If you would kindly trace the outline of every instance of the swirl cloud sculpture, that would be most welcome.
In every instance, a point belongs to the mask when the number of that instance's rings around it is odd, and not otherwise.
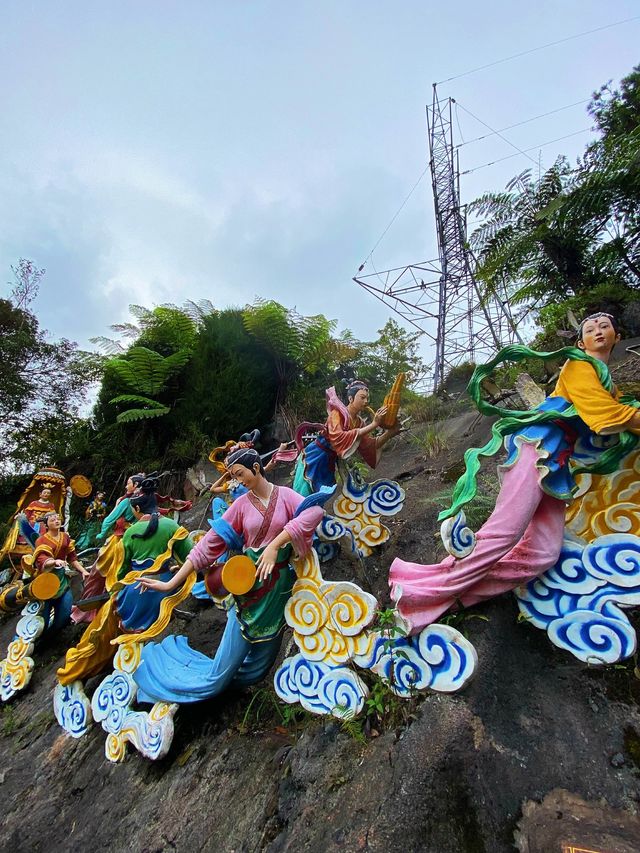
[[[277,694],[281,699],[289,704],[300,703],[305,710],[318,715],[331,715],[344,719],[352,718],[362,711],[368,691],[366,686],[353,670],[345,666],[331,666],[325,663],[307,659],[300,653],[284,660],[274,676],[274,687]]]
[[[558,647],[568,651],[581,661],[592,664],[609,664],[622,660],[634,654],[637,646],[636,632],[621,608],[640,604],[640,537],[623,533],[610,533],[598,537],[590,544],[573,537],[565,538],[559,560],[553,568],[526,586],[515,591],[520,610],[530,623],[547,631],[550,640]]]
[[[418,690],[430,689],[439,692],[454,692],[463,688],[474,675],[478,661],[476,649],[460,632],[449,626],[436,623],[427,627],[414,637],[399,637],[391,639],[379,632],[367,654],[353,658],[357,665],[375,672],[387,682],[397,696],[408,697]]]
[[[6,656],[0,663],[0,700],[5,702],[11,699],[18,693],[26,688],[30,682],[35,665],[32,655],[35,647],[35,642],[45,629],[45,621],[41,614],[45,605],[41,602],[35,601],[27,604],[21,611],[21,617],[17,622],[13,639],[8,646]]]
[[[178,708],[178,703],[156,703],[149,712],[135,711],[131,708],[137,697],[137,686],[132,676],[141,659],[142,643],[128,643],[121,646],[114,659],[114,671],[103,679],[94,692],[91,702],[93,718],[102,725],[108,736],[105,745],[105,754],[108,760],[120,763],[126,756],[126,744],[130,743],[144,756],[155,761],[167,754],[172,741],[174,730],[173,718]]]
[[[316,531],[323,542],[336,542],[344,536],[348,538],[352,551],[362,557],[369,556],[375,547],[387,541],[390,534],[388,529],[382,522],[381,518],[395,515],[402,509],[406,493],[396,481],[385,479],[379,479],[370,484],[349,472],[343,479],[341,491],[333,505],[333,515],[326,515]],[[332,553],[327,551],[328,557]]]
[[[473,675],[477,665],[477,655],[474,647],[461,633],[449,626],[437,624],[429,626],[415,637],[406,637],[399,617],[383,628],[370,628],[379,610],[377,599],[353,583],[323,581],[317,556],[313,551],[304,558],[293,561],[298,578],[285,611],[286,621],[292,629],[299,653],[284,660],[273,678],[277,695],[287,703],[299,703],[311,713],[347,718],[355,716],[362,710],[369,689],[353,667],[369,670],[383,680],[398,697],[407,698],[419,690],[429,689],[442,692],[452,692],[463,688]]]

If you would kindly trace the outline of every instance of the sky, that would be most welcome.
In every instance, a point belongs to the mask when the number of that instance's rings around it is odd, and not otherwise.
[[[427,0],[138,0],[2,0],[0,14],[0,296],[9,294],[12,265],[24,256],[47,270],[34,308],[43,327],[87,347],[90,336],[110,335],[109,324],[128,320],[128,305],[208,299],[217,307],[242,306],[258,297],[275,299],[305,314],[323,313],[364,340],[371,340],[392,313],[351,281],[429,161],[424,110],[435,83],[502,58],[640,14],[637,0],[590,0],[432,3]],[[455,128],[463,172],[515,152],[499,137],[470,142],[488,131],[473,115],[497,130],[582,100],[608,80],[618,81],[640,61],[640,17],[634,21],[571,40],[439,85],[440,96],[456,98]],[[461,176],[462,202],[499,189],[524,168],[549,167],[560,153],[574,160],[593,136],[585,102],[502,134],[519,148],[528,148],[535,163],[520,155]],[[427,173],[369,260],[364,273],[437,257],[430,179]],[[577,131],[588,131],[537,149],[540,144]]]

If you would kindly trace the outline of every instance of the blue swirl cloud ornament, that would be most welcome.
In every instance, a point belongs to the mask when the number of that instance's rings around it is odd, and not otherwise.
[[[626,618],[616,618],[588,610],[576,610],[564,617],[556,620],[549,626],[548,635],[551,641],[560,648],[571,652],[577,659],[587,663],[600,665],[613,663],[633,655],[636,649],[636,633]]]
[[[477,667],[478,659],[477,652],[473,644],[458,631],[450,626],[435,623],[423,629],[417,637],[418,648],[421,656],[430,667],[432,674],[430,689],[440,692],[455,692],[463,688],[474,675]]]
[[[102,680],[92,696],[91,705],[94,720],[101,723],[104,730],[112,734],[118,734],[122,729],[130,706],[135,699],[137,691],[137,685],[129,674],[119,671],[115,671]]]
[[[380,479],[372,482],[366,501],[367,512],[372,515],[392,516],[398,513],[402,509],[406,494],[397,482],[390,480]]]
[[[274,686],[277,696],[289,704],[299,703],[306,710],[319,715],[331,715],[341,718],[351,718],[362,710],[368,691],[366,686],[353,670],[343,666],[333,667],[321,662],[307,660],[300,653],[284,660],[276,672],[274,678]]]
[[[76,681],[69,685],[57,684],[54,693],[53,701],[55,717],[60,726],[70,735],[75,738],[79,738],[86,734],[92,721],[91,704],[83,689],[82,681]]]
[[[467,525],[465,514],[461,509],[456,516],[452,518],[445,519],[442,524],[440,530],[441,538],[444,546],[447,552],[458,559],[468,556],[474,550],[476,542],[475,532]]]
[[[550,639],[556,646],[569,652],[585,663],[600,665],[615,663],[634,654],[637,646],[636,632],[621,608],[640,604],[640,537],[630,534],[614,533],[600,536],[588,544],[569,537],[565,539],[558,563],[549,571],[515,591],[520,610],[535,627],[546,629]]]
[[[437,624],[426,627],[418,636],[389,638],[380,633],[367,654],[354,657],[354,663],[363,668],[369,669],[384,679],[395,694],[405,698],[410,696],[417,690],[429,689],[438,692],[455,692],[463,688],[475,674],[478,658],[474,645],[453,627]]]
[[[627,534],[614,533],[601,536],[585,547],[582,557],[585,570],[598,580],[624,588],[640,588],[640,537]]]

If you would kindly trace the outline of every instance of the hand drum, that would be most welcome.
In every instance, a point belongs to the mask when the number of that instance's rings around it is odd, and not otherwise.
[[[249,557],[242,555],[232,556],[225,564],[215,566],[205,577],[205,584],[209,593],[215,597],[222,597],[228,594],[241,595],[247,593],[255,584],[256,569],[255,565]]]

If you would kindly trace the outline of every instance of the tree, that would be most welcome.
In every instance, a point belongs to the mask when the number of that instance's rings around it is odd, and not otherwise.
[[[354,349],[347,341],[334,338],[333,334],[337,325],[337,321],[327,319],[324,315],[304,316],[272,300],[258,300],[255,304],[247,307],[243,313],[243,322],[247,330],[271,356],[278,380],[276,405],[284,403],[288,394],[298,383],[305,382],[318,373],[333,372],[341,362],[354,356]]]
[[[545,340],[555,337],[552,328],[567,308],[584,314],[597,298],[599,306],[625,306],[637,300],[640,287],[640,69],[636,68],[615,91],[608,84],[595,93],[589,109],[601,136],[587,146],[584,157],[573,167],[562,157],[536,181],[528,170],[512,179],[503,193],[488,193],[475,201],[470,208],[485,217],[485,222],[472,234],[471,241],[478,254],[477,276],[484,284],[485,294],[500,293],[505,287],[513,302],[526,302],[540,310]]]
[[[407,386],[415,383],[423,377],[426,367],[419,354],[420,333],[409,333],[391,317],[382,328],[378,330],[378,339],[373,342],[360,344],[360,352],[354,363],[356,377],[365,380],[372,392],[389,391],[398,373],[408,373]]]
[[[167,356],[163,356],[154,351],[142,346],[136,346],[128,350],[125,357],[111,359],[107,365],[107,369],[115,373],[118,378],[132,393],[118,395],[109,401],[111,405],[128,404],[136,404],[136,408],[130,408],[118,414],[116,419],[118,423],[127,423],[132,421],[159,417],[170,412],[170,406],[164,405],[155,398],[165,390],[169,378],[183,368],[191,357],[191,349],[181,349]]]
[[[38,270],[32,262],[21,259],[17,267],[12,268],[16,282],[11,295],[22,307],[7,299],[0,299],[0,472],[18,472],[42,464],[59,462],[64,456],[74,434],[74,427],[82,421],[80,414],[86,401],[89,388],[102,376],[102,357],[77,350],[76,344],[64,339],[53,342],[48,341],[35,316],[26,306],[35,298],[44,270]]]
[[[536,300],[545,303],[588,288],[601,281],[602,270],[596,268],[593,254],[598,228],[589,215],[576,211],[568,214],[562,202],[573,186],[573,170],[563,156],[537,181],[528,169],[509,181],[504,192],[486,194],[470,204],[470,210],[487,219],[470,237],[478,258],[477,276],[484,284],[486,294],[502,293],[505,285],[513,303]]]
[[[579,216],[587,216],[597,224],[600,245],[597,251],[605,263],[614,270],[620,282],[635,288],[640,288],[640,66],[621,81],[620,90],[612,90],[609,83],[595,93],[588,109],[603,136],[589,146],[577,170],[575,186],[563,204],[566,212]]]

